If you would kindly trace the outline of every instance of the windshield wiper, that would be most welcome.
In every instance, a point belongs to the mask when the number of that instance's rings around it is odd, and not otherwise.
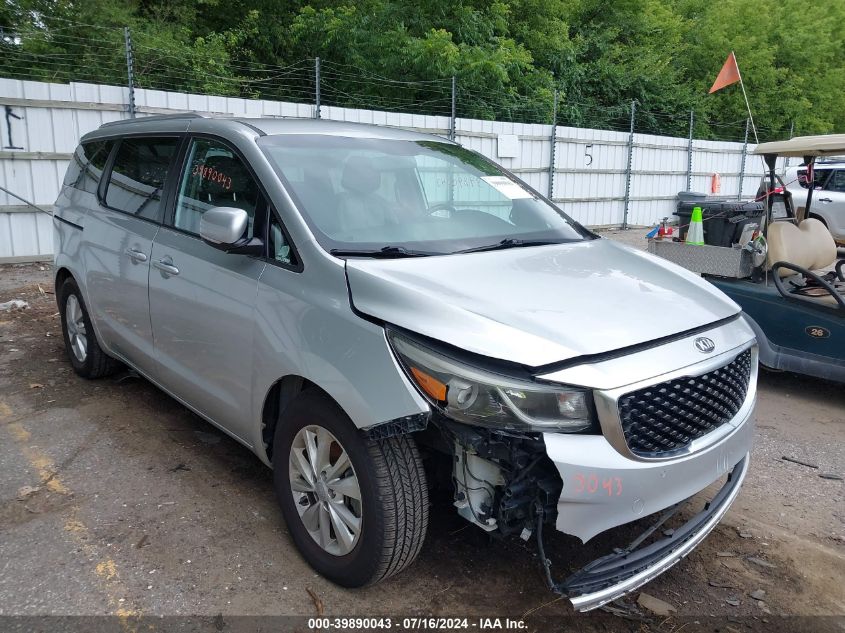
[[[569,240],[524,240],[516,238],[506,238],[497,243],[456,251],[457,254],[470,253],[488,251],[500,250],[517,247],[521,247],[540,246],[564,243]]]
[[[377,258],[391,258],[422,257],[437,254],[428,252],[408,249],[398,246],[386,246],[380,249],[330,249],[330,254],[341,257],[351,256],[355,256]]]

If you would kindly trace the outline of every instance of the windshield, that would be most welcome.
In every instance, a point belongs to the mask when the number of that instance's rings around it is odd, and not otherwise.
[[[293,197],[320,244],[329,251],[344,255],[397,256],[447,254],[462,251],[512,247],[590,239],[590,233],[481,155],[446,142],[393,140],[317,135],[279,135],[262,137],[257,141]]]

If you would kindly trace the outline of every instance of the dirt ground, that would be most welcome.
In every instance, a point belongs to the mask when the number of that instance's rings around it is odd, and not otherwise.
[[[146,382],[127,373],[92,383],[73,374],[63,348],[49,265],[0,266],[0,302],[22,298],[30,307],[0,313],[0,630],[25,629],[34,622],[17,616],[114,614],[124,630],[157,630],[164,623],[141,616],[205,616],[209,631],[233,630],[241,615],[468,616],[471,628],[484,628],[478,617],[516,617],[530,631],[845,631],[845,390],[841,385],[785,374],[761,373],[756,440],[746,485],[727,517],[693,554],[641,590],[676,609],[664,618],[637,606],[637,592],[615,607],[619,614],[601,611],[580,615],[546,588],[533,543],[492,539],[458,518],[446,502],[436,501],[426,544],[415,566],[377,587],[346,591],[317,576],[296,552],[274,500],[270,473],[252,454]],[[563,536],[552,535],[549,547],[558,576],[608,551],[607,536],[582,549]],[[283,630],[283,620],[256,626],[248,630]],[[786,461],[784,455],[817,467]],[[303,619],[295,630],[309,630]]]

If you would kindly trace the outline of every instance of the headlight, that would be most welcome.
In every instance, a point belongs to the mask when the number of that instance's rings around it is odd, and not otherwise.
[[[524,382],[481,370],[444,356],[417,342],[388,328],[388,338],[407,374],[430,403],[449,418],[468,424],[502,429],[539,431],[580,432],[594,427],[589,401],[589,392],[580,389]]]

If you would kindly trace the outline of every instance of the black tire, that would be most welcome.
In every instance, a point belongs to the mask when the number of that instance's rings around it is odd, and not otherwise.
[[[276,429],[273,446],[274,484],[282,512],[293,540],[308,563],[321,575],[344,587],[359,587],[374,584],[405,569],[415,560],[423,544],[428,523],[428,495],[423,465],[412,437],[404,436],[375,441],[363,436],[339,406],[318,390],[304,391],[287,408]],[[298,432],[311,424],[321,426],[335,436],[349,457],[360,487],[361,497],[361,536],[348,555],[334,555],[326,551],[311,537],[297,511],[290,482],[289,465],[291,447]]]
[[[818,215],[811,213],[809,216],[810,219],[815,219],[819,221],[827,228],[829,228],[826,220],[822,217]]]
[[[84,378],[93,379],[104,377],[114,373],[121,366],[118,361],[108,356],[101,348],[91,323],[90,318],[81,293],[77,284],[73,278],[69,277],[60,286],[58,294],[58,301],[63,337],[67,354],[75,372]],[[76,355],[72,347],[66,316],[69,299],[74,296],[81,310],[82,320],[84,324],[87,350],[84,359],[80,360]]]

